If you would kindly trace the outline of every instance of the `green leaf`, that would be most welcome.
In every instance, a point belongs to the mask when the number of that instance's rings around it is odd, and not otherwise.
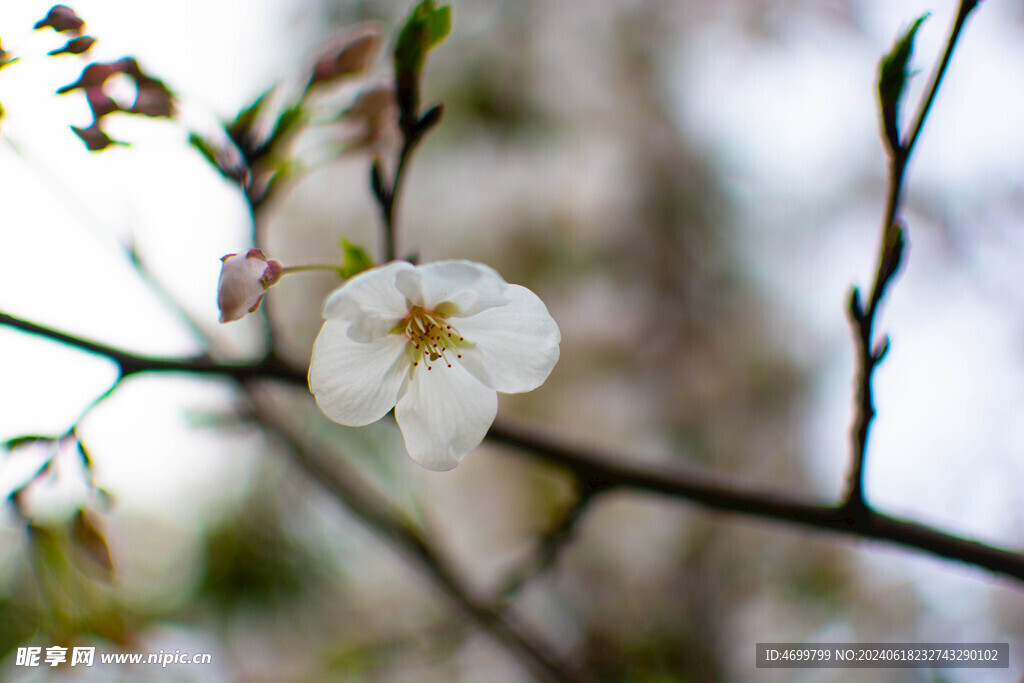
[[[373,262],[363,248],[353,244],[345,238],[339,238],[339,244],[343,257],[343,266],[339,269],[339,273],[343,279],[347,279],[373,267]]]
[[[222,171],[216,157],[214,149],[203,137],[196,133],[190,131],[189,136],[188,143],[193,147],[212,165],[220,171]]]
[[[394,50],[394,60],[395,76],[401,106],[407,121],[414,121],[418,104],[418,85],[427,51],[441,42],[451,31],[451,11],[448,5],[435,8],[432,0],[421,0],[413,9],[399,33]]]
[[[267,149],[272,149],[274,145],[279,143],[301,125],[304,114],[302,103],[300,102],[284,110],[276,122],[274,130],[266,144]]]
[[[92,468],[92,458],[88,451],[83,442],[79,439],[76,443],[77,443],[77,447],[81,457],[82,461],[86,468]]]
[[[897,39],[889,53],[882,58],[879,67],[878,92],[885,134],[890,147],[894,151],[901,147],[899,127],[900,106],[909,74],[907,68],[913,49],[913,44],[917,31],[930,14],[926,13],[915,20],[913,24]]]
[[[228,131],[236,141],[248,137],[254,127],[257,117],[261,114],[263,106],[268,100],[273,88],[261,94],[248,108],[241,111],[236,118],[228,127]]]
[[[451,28],[451,15],[450,6],[446,5],[438,8],[429,14],[426,25],[426,45],[427,49],[433,48],[444,40],[450,32]]]
[[[36,435],[27,435],[13,438],[0,442],[0,445],[8,450],[13,450],[23,446],[43,442],[54,442],[58,440],[52,437]]]
[[[432,9],[432,0],[422,0],[412,11],[399,33],[394,50],[395,75],[400,84],[417,83],[424,62],[426,50],[426,36],[425,23]]]
[[[246,186],[251,175],[251,171],[246,163],[242,153],[235,145],[230,137],[225,138],[220,147],[216,142],[207,139],[195,132],[190,131],[188,143],[193,147],[215,168],[225,177]]]

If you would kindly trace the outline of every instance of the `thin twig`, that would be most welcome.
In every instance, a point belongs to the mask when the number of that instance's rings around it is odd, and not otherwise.
[[[409,128],[402,126],[403,142],[396,162],[393,180],[389,187],[384,184],[380,165],[374,161],[372,169],[372,189],[380,207],[383,223],[384,239],[383,254],[385,263],[397,259],[397,227],[396,206],[408,161],[412,153],[427,131],[427,128]]]
[[[107,358],[117,365],[122,377],[145,372],[180,372],[192,374],[210,374],[230,377],[241,380],[254,379],[263,377],[287,380],[293,382],[305,380],[303,375],[274,355],[269,355],[257,361],[244,363],[227,363],[218,361],[206,354],[181,358],[163,358],[136,354],[104,344],[87,340],[0,312],[0,324],[45,338]]]
[[[961,0],[946,46],[938,66],[931,80],[927,95],[911,128],[911,132],[903,146],[908,157],[912,153],[934,101],[950,61],[961,32],[970,13],[977,7],[979,0]]]
[[[580,491],[576,499],[567,508],[556,522],[542,535],[537,544],[535,552],[518,568],[509,573],[503,586],[499,598],[502,604],[509,604],[527,584],[554,566],[565,545],[572,539],[579,523],[599,492],[606,489],[600,486],[590,486],[577,478],[578,487]]]
[[[876,345],[874,331],[878,311],[886,290],[902,263],[905,228],[899,214],[905,190],[905,181],[908,164],[932,106],[968,15],[978,5],[978,0],[962,0],[943,53],[933,74],[927,93],[921,101],[909,134],[903,141],[886,147],[890,154],[888,189],[882,224],[882,235],[876,272],[866,309],[862,304],[859,290],[854,287],[848,300],[847,313],[854,333],[856,350],[855,394],[855,413],[851,429],[850,465],[844,505],[851,515],[865,515],[869,511],[864,492],[865,466],[870,428],[876,413],[873,394],[873,375],[889,348],[888,338]]]

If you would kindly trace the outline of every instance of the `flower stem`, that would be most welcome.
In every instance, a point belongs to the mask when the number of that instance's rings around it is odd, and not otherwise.
[[[284,275],[295,273],[313,271],[326,271],[333,272],[340,275],[340,266],[336,264],[307,264],[303,265],[288,266],[283,268],[279,274]]]

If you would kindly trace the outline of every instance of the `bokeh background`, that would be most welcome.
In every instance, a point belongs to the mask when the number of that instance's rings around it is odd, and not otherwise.
[[[482,261],[541,295],[563,331],[562,357],[545,386],[529,395],[501,397],[500,415],[642,463],[687,465],[739,483],[827,502],[838,499],[845,474],[852,401],[853,347],[843,308],[851,284],[867,285],[874,269],[886,177],[873,91],[877,60],[915,16],[932,11],[918,38],[910,103],[916,101],[956,9],[951,0],[454,2],[452,35],[428,57],[423,96],[447,112],[413,159],[399,211],[401,253]],[[114,558],[114,576],[102,579],[55,534],[39,539],[7,505],[0,530],[0,666],[4,680],[36,680],[50,673],[13,666],[16,647],[68,641],[113,650],[211,652],[214,665],[170,671],[116,669],[112,675],[205,680],[530,681],[521,664],[452,609],[432,584],[297,468],[251,421],[251,408],[231,382],[184,375],[133,376],[92,409],[117,376],[109,361],[0,327],[0,438],[63,433],[77,422],[103,496],[89,492],[70,452],[61,476],[34,486],[22,503],[38,527],[57,529],[86,500]],[[410,8],[404,0],[134,3],[127,0],[83,0],[72,5],[98,40],[90,61],[133,56],[181,98],[180,121],[109,117],[108,133],[132,144],[90,155],[68,127],[90,123],[84,96],[53,93],[78,77],[87,59],[44,56],[65,39],[31,28],[50,5],[26,1],[0,6],[0,39],[20,61],[0,71],[0,311],[145,354],[179,356],[208,349],[224,359],[256,358],[271,341],[298,368],[307,363],[323,297],[338,283],[326,274],[287,277],[267,295],[263,314],[220,326],[214,299],[221,255],[258,245],[288,265],[334,259],[340,236],[379,254],[379,227],[363,155],[318,165],[252,218],[241,192],[187,144],[188,131],[230,120],[270,86],[302,84],[319,47],[341,26],[376,18],[393,34]],[[1024,231],[1024,9],[1010,0],[985,0],[967,27],[912,165],[907,205],[910,257],[884,308],[881,325],[894,344],[876,377],[878,417],[870,444],[866,495],[877,508],[1011,549],[1024,543],[1019,491],[1024,477]],[[564,654],[581,660],[605,681],[968,680],[939,672],[755,671],[754,642],[1011,642],[1011,662],[1020,662],[1024,622],[1020,586],[971,568],[896,548],[703,511],[683,501],[615,492],[589,508],[554,566],[526,586],[513,607]],[[351,430],[327,422],[302,390],[267,382],[260,399],[351,466],[421,523],[477,595],[495,595],[574,496],[569,480],[540,461],[485,443],[451,473],[430,473],[410,462],[392,422]],[[2,453],[0,480],[6,497],[43,453],[26,446]],[[340,131],[327,123],[296,148],[309,161]],[[969,680],[1014,681],[1013,669],[969,672]],[[112,672],[68,670],[57,677],[102,679]]]

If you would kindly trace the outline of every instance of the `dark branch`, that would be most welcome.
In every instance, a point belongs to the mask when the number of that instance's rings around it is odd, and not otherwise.
[[[631,464],[635,459],[626,454],[594,455],[592,450],[564,444],[557,440],[499,422],[490,429],[487,439],[531,453],[544,461],[568,470],[587,486],[600,491],[620,489],[655,493],[692,502],[712,510],[735,513],[872,540],[881,540],[975,566],[1024,582],[1024,555],[959,537],[916,523],[865,510],[860,514],[853,514],[849,508],[807,503],[779,494],[736,487],[700,473],[677,470],[669,471]],[[0,313],[0,323],[107,357],[132,372],[179,372],[220,375],[241,380],[274,378],[305,387],[306,373],[273,358],[246,364],[220,364],[206,357],[186,359],[152,359],[83,340]]]
[[[961,0],[956,17],[939,64],[934,73],[926,96],[911,128],[911,132],[903,146],[907,157],[912,153],[934,101],[950,61],[961,32],[970,13],[977,7],[979,0]]]
[[[864,476],[870,427],[876,413],[873,396],[873,375],[889,346],[888,339],[876,347],[874,337],[874,330],[878,311],[886,290],[902,263],[905,244],[905,227],[900,217],[900,209],[905,191],[905,179],[909,161],[928,116],[968,15],[978,5],[978,0],[962,0],[945,47],[926,94],[920,104],[909,135],[905,141],[890,149],[888,190],[882,225],[882,237],[876,273],[866,309],[862,305],[858,288],[852,290],[847,311],[854,334],[856,351],[855,413],[851,430],[850,466],[844,506],[851,515],[867,515],[868,507],[864,492]]]
[[[370,493],[371,488],[359,482],[353,473],[341,471],[337,463],[329,467],[267,411],[257,411],[256,416],[261,425],[287,446],[291,460],[309,474],[369,527],[422,567],[449,599],[470,618],[509,648],[541,681],[584,681],[581,674],[555,659],[541,639],[528,631],[506,613],[493,610],[469,595],[451,571],[408,519],[381,497]],[[0,324],[55,341],[107,358],[119,366],[121,377],[146,372],[178,372],[219,375],[236,379],[252,395],[249,381],[267,378],[281,379],[296,384],[305,384],[305,375],[272,356],[249,364],[223,364],[205,356],[177,359],[157,358],[137,355],[106,345],[85,340],[5,314],[0,312]]]
[[[267,378],[287,380],[291,382],[305,382],[305,376],[272,354],[256,362],[240,363],[223,363],[205,355],[182,358],[162,358],[135,354],[112,346],[86,340],[0,312],[0,326],[6,326],[61,343],[111,360],[118,366],[122,377],[145,372],[179,372],[195,374],[211,374],[230,377],[240,380]]]
[[[403,106],[399,124],[402,136],[402,144],[395,162],[394,176],[389,187],[384,181],[384,173],[378,161],[374,161],[371,170],[371,188],[379,205],[383,222],[384,239],[383,256],[385,262],[395,260],[397,256],[397,219],[395,214],[397,201],[408,162],[413,152],[428,131],[439,122],[443,113],[443,105],[437,105],[429,109],[421,118],[414,112],[407,112]],[[417,97],[414,102],[419,102]]]
[[[920,524],[891,517],[875,512],[854,515],[845,507],[810,504],[784,495],[733,486],[699,473],[679,470],[658,470],[627,464],[632,460],[628,455],[607,453],[597,458],[592,452],[498,422],[492,427],[488,437],[492,441],[532,453],[549,463],[563,467],[584,481],[605,491],[619,489],[652,492],[695,503],[710,510],[734,513],[873,540],[881,540],[980,567],[1024,582],[1024,555],[948,534]]]

